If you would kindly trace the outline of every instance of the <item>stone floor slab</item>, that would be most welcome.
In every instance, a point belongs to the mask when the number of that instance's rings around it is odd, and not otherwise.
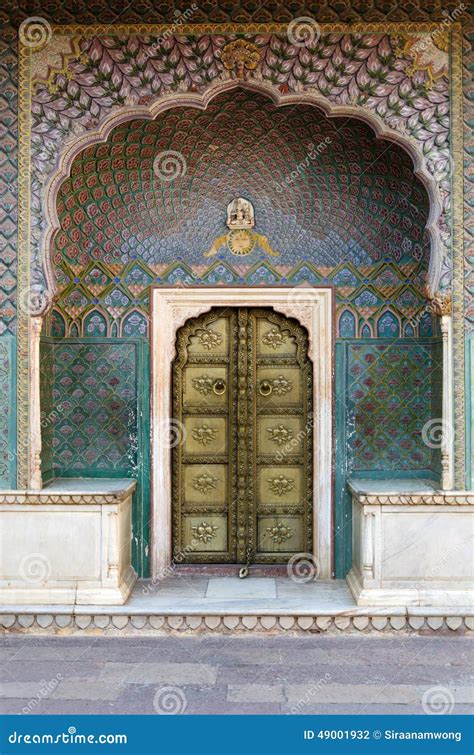
[[[252,684],[248,685],[228,685],[227,702],[252,703],[274,703],[285,702],[285,699],[282,685],[258,684]]]
[[[198,663],[172,663],[141,663],[137,664],[129,663],[107,663],[101,674],[101,679],[113,682],[122,682],[126,684],[156,684],[160,683],[171,684],[215,684],[217,675],[217,668],[206,664]]]
[[[41,683],[37,681],[25,681],[23,682],[15,680],[14,681],[2,682],[0,684],[0,698],[5,699],[25,699],[30,700],[33,698],[37,698],[42,687]]]
[[[322,684],[317,680],[313,683],[289,685],[285,688],[286,699],[291,703],[297,703],[303,701],[307,704],[314,703],[363,704],[373,705],[380,704],[415,704],[420,700],[416,688],[409,685],[377,684],[355,684],[349,683],[345,684],[335,683]]]
[[[121,637],[79,638],[75,637],[5,637],[0,639],[0,648],[14,651],[14,656],[4,659],[4,684],[0,686],[0,708],[3,713],[19,713],[38,697],[40,685],[59,672],[63,678],[51,694],[31,709],[31,714],[155,714],[154,697],[162,686],[176,686],[186,697],[186,714],[322,714],[423,713],[421,698],[433,688],[445,687],[452,696],[454,713],[473,713],[471,675],[474,644],[468,637],[394,636],[369,637],[365,636],[278,635],[211,635],[205,633],[199,636]]]
[[[69,676],[84,677],[91,679],[99,677],[101,669],[101,661],[65,661],[61,659],[57,661],[11,661],[0,666],[0,679],[7,682],[13,680],[20,682],[34,682],[38,683],[42,681],[47,683],[56,680],[61,680]]]
[[[373,716],[380,715],[426,715],[426,714],[421,704],[369,704],[359,705],[355,703],[351,704],[309,704],[303,708],[295,707],[294,703],[287,703],[281,705],[281,713],[285,715],[346,715]],[[474,712],[474,708],[464,705],[456,705],[450,713],[452,715],[472,715]]]
[[[51,699],[84,700],[97,701],[114,700],[120,697],[121,691],[120,685],[99,680],[93,681],[82,678],[71,678],[61,682],[51,695]]]
[[[209,578],[209,580],[205,598],[225,600],[236,600],[262,598],[267,599],[276,599],[277,597],[275,578],[255,578],[249,577],[246,579],[240,580],[233,577]]]
[[[23,645],[19,644],[15,653],[14,660],[19,661],[48,661],[53,662],[61,660],[68,660],[73,661],[81,659],[87,650],[93,644],[94,640],[88,637],[86,645],[61,645],[57,644],[53,641],[46,645],[31,645],[27,643]]]

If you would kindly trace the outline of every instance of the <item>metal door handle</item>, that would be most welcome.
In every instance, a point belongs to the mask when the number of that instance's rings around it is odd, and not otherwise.
[[[213,392],[217,395],[221,395],[225,393],[226,389],[226,384],[225,380],[221,379],[216,379],[213,385]]]
[[[268,396],[272,393],[273,389],[273,387],[271,383],[267,380],[262,380],[259,385],[259,391],[262,396]]]

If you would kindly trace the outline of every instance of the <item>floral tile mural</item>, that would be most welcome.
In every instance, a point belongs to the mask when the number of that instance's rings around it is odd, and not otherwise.
[[[108,33],[95,36],[80,33],[68,40],[55,35],[37,56],[34,78],[32,145],[34,207],[33,254],[37,262],[43,226],[41,189],[57,165],[58,149],[78,136],[99,127],[106,117],[121,108],[148,106],[176,92],[204,93],[214,83],[232,81],[233,77],[257,81],[281,94],[304,92],[313,93],[334,105],[351,105],[369,111],[397,133],[405,135],[422,153],[426,166],[438,185],[444,209],[439,228],[449,253],[450,164],[449,141],[448,38],[441,34],[326,33],[318,27],[305,45],[293,37],[287,28],[281,33],[205,34],[190,36],[128,34],[125,38]],[[219,107],[225,122],[226,106],[210,105],[207,113],[171,111],[145,129],[146,138],[143,144],[131,144],[127,160],[114,153],[114,174],[121,162],[127,172],[139,156],[151,162],[158,150],[167,151],[174,131],[173,148],[193,167],[191,148],[199,155],[199,147],[218,149],[227,128],[224,122],[214,145],[205,129]],[[181,256],[182,242],[198,222],[190,205],[191,213],[176,218],[181,233],[175,232],[162,252],[164,258]],[[265,106],[260,119],[250,101],[240,102],[248,140],[276,131],[263,131]],[[325,236],[327,251],[339,258],[341,240],[337,233]],[[323,142],[317,128],[305,133],[307,153]],[[284,120],[291,123],[287,113],[273,113],[280,140],[285,136]],[[209,214],[208,235],[214,228],[217,209],[210,196],[206,210]],[[277,173],[283,189],[297,164]],[[150,253],[150,238],[145,238],[139,253],[145,261]],[[268,177],[261,160],[256,162],[262,183]],[[162,198],[167,205],[167,215],[174,209],[175,197]],[[139,127],[137,123],[127,126],[132,143]],[[226,109],[245,94],[229,95]],[[262,224],[270,209],[261,203],[260,211]],[[223,158],[217,151],[209,165],[211,169]],[[287,211],[285,227],[292,234],[291,213]],[[355,237],[353,252],[362,254],[359,238]],[[449,265],[443,269],[443,280],[449,285]],[[312,240],[308,229],[302,245]],[[282,153],[283,162],[291,147],[290,143]],[[394,241],[382,237],[386,247]],[[345,221],[350,224],[351,204]],[[42,275],[35,265],[36,280]],[[189,197],[182,197],[186,210]],[[336,146],[327,151],[334,157]],[[147,183],[147,171],[140,178]],[[193,248],[185,251],[193,258]],[[120,130],[113,137],[120,141]],[[351,164],[350,148],[346,159]],[[228,175],[232,166],[226,162]]]
[[[419,469],[439,471],[439,434],[441,419],[437,413],[442,373],[442,360],[439,346],[429,342],[384,344],[379,342],[373,345],[352,343],[348,350],[347,381],[347,414],[348,472],[381,470],[398,473]],[[435,430],[438,422],[438,436]]]
[[[52,406],[56,413],[51,426],[52,472],[61,474],[75,472],[79,477],[85,470],[89,473],[108,471],[112,473],[120,471],[124,474],[136,466],[137,420],[137,380],[136,347],[131,343],[74,343],[69,342],[50,345],[53,357],[52,372]]]

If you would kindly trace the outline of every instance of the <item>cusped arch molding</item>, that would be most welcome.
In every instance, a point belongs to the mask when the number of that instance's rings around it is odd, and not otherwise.
[[[383,140],[391,143],[385,148],[388,154],[392,144],[402,148],[411,157],[411,172],[425,189],[427,198],[426,212],[423,216],[424,229],[429,239],[430,252],[427,282],[432,292],[437,289],[441,270],[442,248],[438,228],[441,206],[435,181],[427,170],[423,155],[414,141],[386,126],[378,116],[360,106],[336,106],[320,96],[309,92],[287,94],[260,82],[226,81],[211,85],[203,94],[190,93],[167,96],[152,104],[133,107],[124,107],[107,117],[96,130],[85,133],[69,143],[60,157],[57,169],[45,188],[45,210],[46,230],[44,235],[42,256],[48,293],[44,298],[44,309],[57,296],[58,286],[53,257],[58,237],[61,232],[61,220],[58,213],[58,200],[61,187],[70,176],[74,161],[85,151],[113,139],[114,131],[124,125],[140,121],[159,124],[159,115],[166,117],[167,111],[190,108],[197,111],[208,111],[218,102],[218,98],[227,98],[225,105],[244,93],[247,98],[263,97],[277,108],[296,108],[295,113],[300,107],[313,106],[315,110],[329,119],[342,118],[349,119],[350,126],[360,131],[360,122],[368,125],[375,136],[374,143]],[[284,204],[289,198],[288,189],[299,180],[302,186],[308,179],[304,164],[296,163],[294,169],[298,175],[292,179],[292,171],[279,173],[278,196],[279,207],[284,209]],[[333,216],[343,217],[346,207],[329,207],[322,182],[314,193],[316,206],[319,201],[322,217],[331,211]],[[310,154],[311,165],[325,162],[325,151],[323,141],[306,146],[306,152]],[[327,237],[327,254],[332,254],[337,248],[340,239]],[[271,214],[263,200],[259,215],[261,221],[270,218]],[[349,186],[344,196],[349,206],[357,192]],[[174,232],[180,234],[188,218],[182,217],[175,224]],[[258,140],[250,128],[247,138],[257,145]],[[262,183],[260,199],[265,197],[265,174]],[[340,159],[349,162],[350,157],[342,155]],[[338,178],[335,174],[330,179],[336,183]],[[362,247],[362,243],[358,241],[352,245]],[[342,128],[348,128],[346,119]],[[285,111],[274,110],[277,114]],[[288,159],[287,166],[293,164]],[[358,229],[360,240],[362,231]]]

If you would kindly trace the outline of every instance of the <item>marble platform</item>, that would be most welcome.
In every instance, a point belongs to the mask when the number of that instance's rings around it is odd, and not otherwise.
[[[474,609],[435,608],[412,606],[358,606],[352,596],[345,580],[319,580],[307,583],[297,583],[286,577],[249,577],[243,581],[233,577],[206,577],[181,575],[169,577],[156,583],[149,580],[139,580],[126,604],[121,606],[64,604],[60,605],[3,606],[0,625],[6,633],[29,632],[38,634],[103,633],[107,635],[182,632],[216,632],[251,631],[263,632],[302,631],[306,632],[377,631],[447,631],[451,633],[464,633],[474,630]]]
[[[26,606],[38,604],[48,605],[78,604],[91,605],[98,604],[119,605],[126,602],[136,580],[136,574],[131,564],[131,527],[132,497],[137,482],[132,479],[116,479],[58,478],[39,490],[0,490],[0,611],[5,604],[12,602]]]
[[[433,607],[461,607],[474,605],[474,491],[453,491],[436,489],[431,481],[398,479],[394,480],[359,479],[350,481],[348,487],[352,495],[352,508],[353,564],[347,578],[350,589],[358,605],[405,605]]]
[[[390,496],[403,495],[418,495],[437,492],[438,488],[432,480],[424,479],[399,478],[389,479],[359,478],[361,479],[350,479],[348,485],[351,492],[356,495],[368,495],[375,496],[386,495]]]

